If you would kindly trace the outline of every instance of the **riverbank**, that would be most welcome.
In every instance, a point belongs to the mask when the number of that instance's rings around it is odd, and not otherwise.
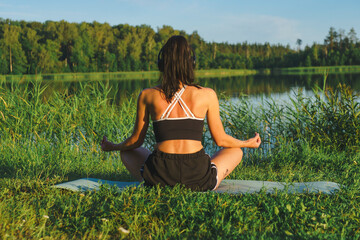
[[[142,71],[138,72],[102,72],[80,73],[64,73],[48,74],[26,75],[0,75],[0,81],[85,81],[120,80],[141,80],[146,79],[151,80],[155,80],[159,78],[159,71]],[[290,68],[268,69],[221,69],[199,70],[196,71],[196,78],[222,77],[256,75],[256,74],[261,75],[280,74],[285,75],[313,74],[336,73],[360,73],[360,66],[331,66],[327,67],[302,67]]]
[[[345,73],[360,73],[360,66],[355,65],[357,66],[332,66],[312,67],[302,67],[282,68],[274,69],[273,68],[272,73],[277,74],[289,75],[310,74],[323,74],[330,73],[328,74],[336,73],[340,73],[338,74]]]
[[[0,75],[0,81],[64,81],[80,81],[87,80],[85,81],[119,80],[134,80],[151,79],[155,80],[159,78],[159,71],[142,71],[138,72],[109,72],[87,73],[66,73],[48,74],[26,75]],[[238,70],[228,69],[216,69],[212,70],[196,70],[196,77],[200,78],[215,77],[223,77],[234,76],[249,75],[260,74],[269,72],[269,70],[250,70],[242,69]]]

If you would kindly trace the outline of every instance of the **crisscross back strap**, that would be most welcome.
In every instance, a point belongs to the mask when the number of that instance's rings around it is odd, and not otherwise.
[[[170,103],[162,115],[160,119],[167,119],[169,116],[171,112],[178,102],[188,118],[189,117],[195,118],[194,114],[192,113],[186,104],[181,97],[183,93],[185,90],[185,84],[184,86],[180,91],[175,93],[174,96],[173,100]]]

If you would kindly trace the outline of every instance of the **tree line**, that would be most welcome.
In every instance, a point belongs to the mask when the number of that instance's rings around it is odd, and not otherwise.
[[[92,22],[72,23],[65,21],[50,21],[42,22],[15,21],[0,18],[0,74],[27,74],[73,72],[105,72],[128,71],[144,71],[157,69],[157,56],[160,49],[169,37],[173,35],[182,35],[186,37],[196,53],[197,69],[252,69],[311,66],[360,65],[360,43],[353,28],[347,33],[343,29],[336,30],[331,27],[322,44],[314,43],[301,49],[301,39],[297,39],[298,49],[291,49],[289,45],[252,43],[245,42],[236,44],[209,42],[204,41],[196,31],[190,34],[165,25],[155,31],[148,25],[133,26],[126,24],[112,26],[107,23]]]

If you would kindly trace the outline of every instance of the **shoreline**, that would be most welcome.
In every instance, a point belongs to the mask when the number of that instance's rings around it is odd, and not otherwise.
[[[38,81],[81,81],[88,80],[92,81],[101,80],[150,80],[159,78],[159,71],[139,71],[137,72],[104,72],[72,73],[57,73],[47,74],[25,75],[0,75],[0,81],[27,81],[31,80]],[[285,68],[263,69],[221,69],[199,70],[196,71],[196,78],[221,77],[256,75],[286,75],[305,74],[303,75],[312,74],[333,74],[340,73],[338,74],[351,73],[360,73],[360,66],[356,65],[352,66],[336,66],[314,67],[297,67]]]

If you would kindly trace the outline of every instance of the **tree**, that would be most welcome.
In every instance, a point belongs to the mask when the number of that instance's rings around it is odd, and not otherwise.
[[[76,72],[150,70],[157,69],[157,54],[170,36],[177,35],[185,36],[196,53],[197,69],[221,68],[252,69],[286,67],[293,67],[302,65],[311,66],[347,64],[360,64],[360,44],[353,27],[346,35],[343,29],[336,31],[332,26],[324,40],[324,44],[314,44],[310,47],[306,46],[302,48],[302,39],[296,39],[297,50],[291,49],[289,45],[284,46],[279,44],[275,45],[256,43],[250,44],[246,42],[233,44],[225,42],[219,43],[204,41],[196,30],[189,35],[183,31],[174,29],[170,26],[164,25],[155,32],[149,25],[132,26],[125,24],[111,26],[107,23],[94,22],[90,23],[69,23],[65,21],[48,21],[44,23],[6,20],[0,18],[0,74],[64,72]]]
[[[91,39],[91,35],[90,37],[92,30],[88,23],[81,23],[79,27],[79,37],[75,39],[75,41],[72,52],[72,56],[73,70],[76,72],[87,72],[94,71],[92,70],[97,68],[93,66],[92,61],[94,57],[94,48]]]
[[[302,43],[302,40],[301,39],[297,39],[296,43],[298,47],[298,53],[300,51]]]
[[[156,48],[156,43],[154,38],[155,36],[155,32],[150,26],[142,25],[142,26],[145,30],[144,35],[145,33],[145,38],[142,45],[142,56],[141,58],[142,62],[147,63],[143,65],[143,70],[148,70],[155,69],[157,66],[157,54],[158,50]]]
[[[101,24],[97,22],[93,22],[93,26],[94,30],[91,37],[94,39],[95,50],[95,54],[94,56],[97,63],[98,68],[97,71],[109,71],[112,59],[108,57],[107,53],[111,50],[113,51],[114,46],[113,45],[115,42],[114,35],[113,31],[111,27],[108,23]]]
[[[75,42],[78,37],[78,31],[77,27],[75,23],[69,23],[63,20],[58,23],[57,29],[58,33],[58,39],[61,45],[61,49],[62,55],[59,60],[63,60],[65,64],[65,68],[67,68],[68,67],[72,72],[73,68],[72,53]]]
[[[329,32],[324,41],[325,45],[327,45],[330,50],[333,50],[334,46],[334,44],[338,36],[338,34],[334,28],[332,27],[331,26]]]
[[[170,37],[174,35],[180,35],[180,31],[176,30],[174,30],[171,26],[165,25],[163,25],[162,28],[158,28],[155,37],[155,41],[159,43],[162,47]]]
[[[348,37],[351,44],[356,44],[358,40],[357,35],[356,37],[356,33],[354,29],[355,28],[351,28],[348,34]]]
[[[34,29],[27,27],[26,26],[23,30],[23,35],[22,33],[21,41],[22,47],[25,53],[28,64],[29,62],[27,69],[27,73],[36,74],[36,67],[38,62],[39,48],[39,43],[40,37]]]
[[[311,67],[312,65],[311,61],[311,57],[308,55],[306,56],[305,65],[307,67]]]
[[[311,57],[312,65],[315,66],[319,66],[319,52],[318,45],[315,43],[314,43],[311,48],[312,49],[311,53]]]
[[[19,41],[19,36],[22,29],[18,26],[14,26],[10,24],[4,24],[2,30],[2,38],[0,41],[0,46],[3,51],[3,55],[8,63],[9,69],[8,73],[25,73],[26,71],[27,60],[26,59],[25,54]]]
[[[8,63],[6,59],[5,55],[2,54],[2,50],[0,47],[0,74],[6,74],[8,73],[8,69],[9,69]]]
[[[59,57],[61,56],[60,48],[60,44],[59,43],[52,40],[48,39],[45,45],[40,45],[39,54],[38,59],[39,57],[39,61],[37,65],[37,71],[41,73],[52,73],[61,72],[62,70],[61,66],[63,65],[63,62],[59,61]]]
[[[128,45],[131,39],[131,37],[129,33],[131,28],[132,28],[130,25],[127,24],[123,25],[118,25],[114,27],[113,28],[115,40],[115,52],[117,59],[118,65],[118,69],[122,71],[127,71],[128,69],[128,64],[126,60],[127,54],[128,56],[127,51]]]

